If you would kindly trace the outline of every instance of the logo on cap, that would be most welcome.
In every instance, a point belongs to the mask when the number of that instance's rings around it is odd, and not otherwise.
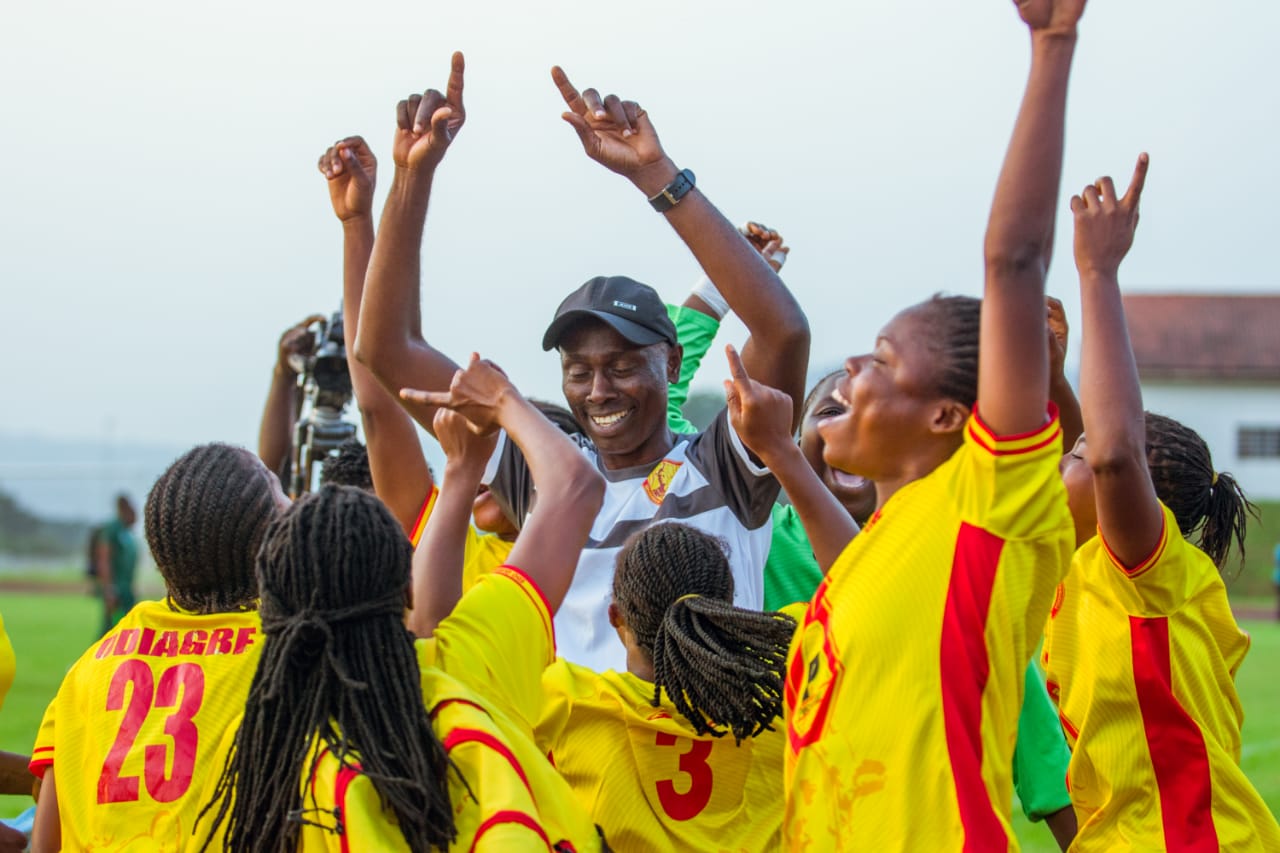
[[[636,305],[624,302],[615,299],[612,303],[613,306],[635,312],[638,310]]]

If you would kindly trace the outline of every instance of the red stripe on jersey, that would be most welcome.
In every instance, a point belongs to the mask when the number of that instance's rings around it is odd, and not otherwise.
[[[467,705],[483,712],[486,716],[490,716],[488,709],[476,702],[461,698],[451,698],[443,701],[434,706],[429,712],[429,719],[434,720],[440,711],[449,705],[456,704]]]
[[[474,742],[488,747],[501,755],[512,767],[518,775],[531,796],[536,799],[525,772],[517,759],[507,746],[490,733],[473,729],[455,728],[448,733],[443,741],[446,752],[450,752],[457,746],[463,743]]]
[[[344,763],[338,771],[335,786],[335,804],[338,810],[342,824],[342,830],[339,834],[341,853],[350,853],[350,834],[348,830],[347,813],[345,800],[347,792],[351,784],[359,775],[359,765],[351,766]]]
[[[433,484],[422,504],[409,533],[409,538],[412,545],[416,548],[424,531],[425,523],[425,518],[432,503],[438,492],[438,488]]]
[[[28,769],[31,774],[42,780],[48,768],[54,765],[54,760],[51,747],[43,750],[37,750],[37,754],[33,756],[28,765]],[[45,750],[48,750],[49,755],[40,755],[39,753]]]
[[[474,852],[482,836],[490,829],[497,825],[513,823],[524,826],[532,830],[538,835],[550,851],[551,844],[546,833],[533,817],[525,813],[512,810],[507,810],[495,813],[481,824],[474,835],[470,850]]]
[[[1007,456],[1025,454],[1039,450],[1057,440],[1061,434],[1061,429],[1055,429],[1044,439],[1036,444],[1025,447],[1004,449],[993,447],[970,425],[968,431],[971,438],[988,453],[994,456]]]
[[[1172,853],[1191,851],[1215,851],[1219,849],[1212,813],[1212,787],[1206,747],[1200,728],[1181,705],[1172,690],[1170,643],[1167,617],[1147,618],[1130,616],[1130,622],[1134,683],[1160,799],[1165,846]]]
[[[985,630],[996,572],[1004,540],[980,528],[962,522],[958,535],[946,601],[941,641],[941,684],[945,733],[960,817],[965,834],[963,850],[968,851],[988,851],[1008,848],[1008,837],[998,817],[982,776],[982,697],[990,672]]]
[[[505,564],[494,570],[494,574],[507,575],[516,581],[521,590],[528,594],[528,588],[532,588],[541,604],[546,620],[544,624],[550,638],[553,658],[556,650],[553,612],[541,588],[529,575],[522,570],[509,564]]]

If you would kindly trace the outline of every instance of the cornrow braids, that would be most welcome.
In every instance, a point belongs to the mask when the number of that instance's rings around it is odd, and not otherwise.
[[[412,550],[398,523],[380,501],[358,488],[327,485],[297,501],[271,528],[258,559],[264,646],[240,726],[211,801],[200,815],[213,810],[213,833],[225,822],[226,850],[296,851],[302,824],[315,822],[303,808],[301,788],[305,760],[313,748],[327,747],[339,761],[357,763],[393,814],[410,849],[417,851],[449,847],[457,834],[446,778],[452,764],[431,726],[421,693],[419,668],[412,639],[402,623]],[[335,813],[338,834],[343,832],[341,813]]]
[[[170,601],[186,610],[205,614],[252,608],[258,593],[253,561],[270,521],[278,514],[273,475],[247,450],[219,443],[198,446],[177,459],[154,484],[144,505],[146,540],[166,584]]]
[[[732,606],[733,580],[723,542],[699,530],[680,523],[663,523],[634,534],[620,551],[613,583],[614,601],[641,648],[651,656],[654,672],[653,706],[659,706],[663,689],[698,734],[719,737],[731,732],[737,742],[770,729],[782,710],[785,661],[796,622],[786,615],[742,609]]]
[[[972,410],[977,404],[981,300],[967,296],[935,294],[931,299],[916,306],[925,316],[935,332],[929,342],[930,349],[940,357],[937,368],[936,390],[942,396],[963,404]]]
[[[336,451],[325,457],[321,468],[320,481],[322,485],[335,485],[352,486],[370,492],[374,489],[367,447],[357,439],[349,438],[339,444]]]
[[[1146,411],[1145,420],[1147,463],[1157,496],[1172,512],[1184,537],[1196,543],[1221,571],[1235,541],[1242,564],[1245,556],[1245,540],[1249,515],[1258,516],[1257,508],[1249,501],[1232,475],[1215,472],[1208,447],[1199,434],[1176,420]]]

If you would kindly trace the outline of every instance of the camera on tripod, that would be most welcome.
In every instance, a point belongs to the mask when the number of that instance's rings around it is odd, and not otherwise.
[[[355,436],[357,426],[343,419],[343,414],[353,395],[343,335],[343,315],[340,308],[328,321],[321,320],[313,324],[314,342],[305,353],[294,353],[289,356],[289,364],[297,374],[301,392],[296,413],[292,455],[291,497],[296,498],[312,489],[314,466],[345,441]]]

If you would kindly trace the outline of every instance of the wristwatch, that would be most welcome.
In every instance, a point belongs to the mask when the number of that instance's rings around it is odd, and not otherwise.
[[[656,212],[665,213],[673,208],[694,188],[696,179],[694,173],[688,169],[682,169],[676,176],[673,181],[657,194],[647,200]]]

